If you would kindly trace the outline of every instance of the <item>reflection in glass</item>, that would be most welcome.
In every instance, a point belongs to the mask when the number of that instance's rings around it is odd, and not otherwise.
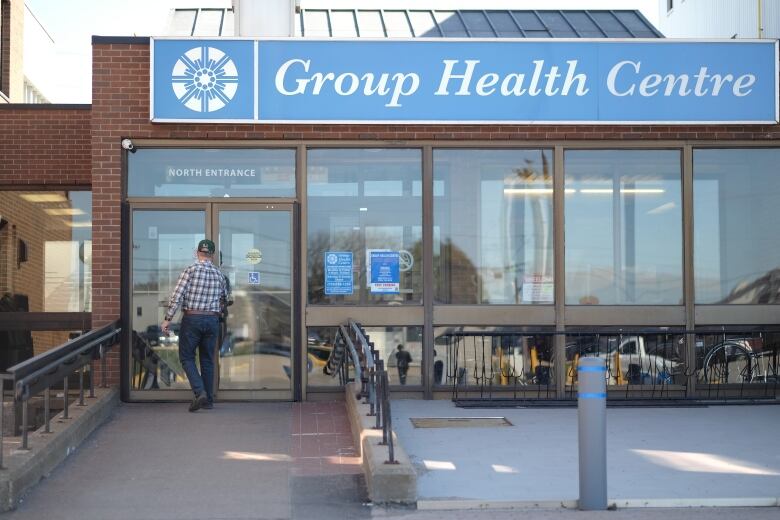
[[[389,302],[400,303],[420,303],[422,296],[421,262],[422,256],[422,198],[419,188],[421,179],[421,150],[394,149],[315,149],[308,152],[307,166],[308,242],[308,297],[310,303],[365,304]],[[370,288],[368,273],[368,261],[371,250],[399,252],[401,260],[399,276],[400,290],[399,294],[379,293]],[[352,294],[326,294],[324,258],[326,252],[353,252]]]
[[[160,326],[171,293],[183,269],[196,261],[195,250],[198,242],[205,237],[205,211],[180,211],[134,210],[132,214],[132,299],[131,308],[133,335],[132,344],[133,365],[132,388],[145,390],[154,389],[190,389],[189,385],[178,358],[178,333],[180,329],[181,311],[175,316],[168,336],[163,335]]]
[[[295,149],[192,149],[172,148],[168,149],[139,149],[128,155],[128,196],[135,197],[295,197]]]
[[[609,334],[566,336],[566,385],[577,385],[577,365],[580,357],[586,356],[603,358],[606,364],[608,385],[638,385],[661,386],[673,384],[686,384],[686,373],[684,361],[685,344],[683,335],[675,334],[650,334],[636,335],[615,333]]]
[[[441,183],[441,194],[434,193],[434,243],[435,297],[437,302],[460,304],[553,304],[553,250],[552,213],[553,185],[551,152],[547,150],[434,150],[434,183]]]
[[[507,387],[542,386],[552,389],[555,385],[554,370],[554,341],[552,335],[536,334],[529,334],[507,327],[444,327],[436,329],[434,361],[434,384],[439,385],[463,387]]]
[[[696,336],[696,358],[697,378],[699,382],[710,385],[760,383],[777,383],[780,379],[780,332],[745,332],[737,334],[701,334]],[[719,390],[709,387],[708,396]]]
[[[90,191],[0,191],[0,312],[90,312],[92,308],[92,195]],[[64,331],[0,331],[0,368],[10,366],[62,344],[69,339],[69,333]]]
[[[566,304],[595,304],[682,305],[682,229],[680,152],[675,150],[570,150],[565,152],[565,240]]]
[[[422,363],[422,327],[416,326],[391,326],[389,327],[364,327],[368,340],[373,343],[386,367],[390,384],[396,386],[422,385],[421,371]],[[307,362],[308,386],[338,386],[339,380],[337,375],[332,376],[325,374],[323,370],[331,353],[336,335],[336,327],[308,327],[308,357]],[[409,355],[399,354],[399,346]]]
[[[224,210],[219,213],[219,235],[217,247],[220,254],[221,269],[231,283],[234,304],[229,307],[225,334],[219,351],[219,389],[265,389],[290,390],[292,377],[291,358],[292,335],[291,330],[291,215],[289,211],[254,211]]]
[[[777,238],[777,230],[780,225],[777,208],[780,183],[777,167],[780,162],[780,149],[703,149],[694,151],[693,163],[694,193],[694,262],[696,302],[704,304],[780,304],[780,242]]]

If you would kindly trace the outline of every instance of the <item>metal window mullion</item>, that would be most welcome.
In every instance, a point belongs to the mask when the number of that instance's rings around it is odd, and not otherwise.
[[[302,367],[306,366],[308,351],[308,342],[303,339],[308,338],[305,309],[308,304],[308,283],[307,258],[308,236],[307,227],[308,223],[307,182],[307,147],[302,144],[297,147],[296,160],[296,191],[300,202],[299,209],[299,223],[298,227],[300,236],[292,239],[300,241],[299,249],[300,253],[299,263],[300,269],[299,274],[300,280],[299,284],[300,288],[300,333],[302,356],[298,361]],[[306,370],[301,369],[301,398],[303,402],[307,400],[308,375]]]
[[[416,33],[413,24],[411,23],[411,19],[409,15],[409,10],[403,10],[404,16],[406,20],[410,30],[412,37],[416,37]]]
[[[609,10],[610,13],[617,21],[632,37],[636,38],[638,36],[632,31],[631,31],[629,27],[620,20],[620,18],[616,16],[615,12],[613,10]]]
[[[437,29],[441,37],[444,37],[444,32],[439,23],[435,15],[435,11],[431,10],[430,9],[429,13],[434,22],[435,26]]]
[[[304,15],[305,9],[301,9],[299,13],[301,26],[301,37],[305,37],[305,25],[304,21],[305,19]]]
[[[683,282],[686,326],[686,330],[695,330],[695,291],[694,268],[694,237],[693,206],[694,202],[693,185],[693,146],[685,145],[682,151],[682,192],[683,224]],[[685,355],[688,368],[696,369],[695,340],[695,334],[688,334],[686,340],[686,350]],[[696,375],[694,371],[688,370],[688,380],[686,386],[686,397],[692,397],[696,392]]]
[[[487,13],[487,10],[482,10],[482,12],[486,19],[495,37],[499,37],[498,31],[497,30],[492,23],[491,19],[490,18]]]
[[[218,35],[221,36],[223,35],[223,31],[224,21],[226,15],[227,9],[221,9],[221,14],[219,28]]]
[[[604,28],[600,25],[590,13],[590,12],[586,10],[584,11],[586,15],[602,33],[604,37],[608,37],[607,33]]]
[[[528,36],[520,24],[515,17],[512,11],[510,10],[506,10],[509,15],[511,19],[524,38]]]
[[[565,11],[560,11],[560,13],[565,22],[566,22],[575,33],[578,37],[582,37],[582,35],[577,29],[574,24],[570,21],[564,12]]]
[[[556,332],[565,332],[565,228],[565,189],[564,166],[564,150],[562,144],[554,147],[553,170],[553,241],[554,276],[555,328]],[[554,342],[554,359],[556,390],[556,396],[560,399],[565,398],[566,364],[565,350],[566,338],[563,334],[556,334]]]
[[[380,21],[384,34],[385,37],[389,37],[386,24],[384,18],[384,9],[379,9]]]
[[[542,26],[548,33],[550,36],[554,36],[551,30],[544,21],[539,14],[537,10],[533,10],[532,12],[536,17]]]
[[[423,255],[423,299],[424,315],[423,338],[423,371],[424,399],[433,399],[433,355],[435,339],[433,321],[434,272],[433,263],[433,226],[434,222],[433,213],[433,150],[431,145],[423,146],[422,163],[422,179]]]
[[[190,36],[194,36],[194,33],[197,25],[197,21],[199,17],[201,9],[197,8],[195,13],[195,17],[194,17]]]
[[[460,10],[456,10],[455,12],[462,24],[465,30],[468,37],[472,37],[471,31],[470,30],[463,16],[462,15]]]
[[[333,32],[331,18],[331,9],[326,9],[327,24],[328,28],[328,32],[330,37],[333,37]]]
[[[355,27],[356,35],[357,37],[361,37],[360,32],[358,20],[358,10],[356,9],[352,9],[354,10],[351,10],[353,18],[353,22]]]

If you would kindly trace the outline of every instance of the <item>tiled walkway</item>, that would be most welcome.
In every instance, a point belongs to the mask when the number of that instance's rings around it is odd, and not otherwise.
[[[354,445],[345,405],[343,402],[304,402],[294,404],[292,412],[291,438],[291,453],[293,460],[291,476],[311,476],[361,473],[360,459]]]

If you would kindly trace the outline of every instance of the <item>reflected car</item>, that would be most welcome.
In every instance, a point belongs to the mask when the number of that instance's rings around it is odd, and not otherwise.
[[[161,330],[158,339],[160,345],[167,345],[178,344],[179,341],[180,325],[179,323],[171,323],[169,326],[169,332],[166,336]]]

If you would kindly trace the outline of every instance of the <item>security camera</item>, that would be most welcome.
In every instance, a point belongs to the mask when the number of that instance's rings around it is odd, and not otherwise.
[[[123,139],[122,138],[121,144],[122,148],[131,152],[135,152],[135,148],[131,139],[127,138]]]

